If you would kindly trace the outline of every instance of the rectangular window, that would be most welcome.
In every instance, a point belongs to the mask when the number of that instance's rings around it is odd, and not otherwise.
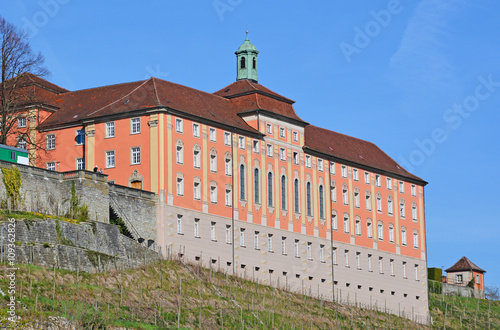
[[[480,275],[478,274],[476,274],[476,284],[480,285],[478,284],[480,284]],[[417,265],[415,265],[415,274],[416,274],[415,278],[418,279],[417,272]]]
[[[370,254],[368,254],[368,271],[371,272],[372,270],[372,255]]]
[[[131,129],[131,134],[139,134],[141,131],[140,118],[132,118],[130,119]]]
[[[335,175],[335,164],[336,163],[332,162],[330,164],[330,173],[333,175]]]
[[[299,164],[299,156],[298,152],[293,152],[293,163],[297,165]]]
[[[390,178],[386,178],[386,181],[387,189],[391,190],[392,188],[392,179]]]
[[[371,222],[367,222],[367,236],[368,238],[372,238],[373,237],[372,226]]]
[[[22,128],[26,127],[26,117],[20,117],[19,119],[18,117],[17,124],[18,128]]]
[[[412,206],[412,218],[413,220],[417,220],[417,210],[416,206]]]
[[[182,215],[178,214],[177,217],[177,232],[178,234],[182,234]]]
[[[217,186],[213,185],[210,188],[210,199],[211,203],[217,203]]]
[[[332,228],[333,230],[337,230],[338,229],[337,218],[337,214],[332,214]]]
[[[298,132],[294,131],[293,134],[293,140],[294,142],[298,142]]]
[[[225,205],[230,207],[232,205],[231,200],[231,191],[230,189],[226,189],[225,192]]]
[[[345,262],[345,267],[349,267],[349,250],[345,250],[344,252]]]
[[[365,171],[364,173],[365,181],[366,184],[370,184],[370,173]]]
[[[254,249],[259,250],[259,233],[260,232],[256,231],[254,233]]]
[[[272,130],[272,124],[268,123],[266,125],[267,134],[271,134],[273,133]]]
[[[312,244],[313,243],[309,242],[307,244],[307,258],[308,260],[312,260]]]
[[[404,262],[403,261],[402,266],[403,278],[407,278],[406,269],[406,264],[408,263]]]
[[[381,186],[381,179],[380,175],[375,175],[376,186],[379,187]]]
[[[199,124],[197,124],[193,123],[193,136],[197,138],[201,137],[200,136],[200,128]]]
[[[322,172],[323,170],[323,161],[322,159],[318,159],[318,170]]]
[[[324,245],[320,245],[320,251],[319,249],[320,257],[320,262],[323,262],[321,263],[325,262],[324,259]]]
[[[382,212],[382,202],[381,197],[377,197],[377,210],[378,212]]]
[[[239,148],[243,150],[245,149],[245,137],[241,136],[239,136]]]
[[[85,170],[85,165],[84,158],[77,158],[76,161],[76,169],[79,170]]]
[[[285,128],[281,127],[279,129],[280,133],[280,137],[283,138],[285,138],[286,137],[285,132]]]
[[[268,252],[273,252],[273,247],[272,240],[273,236],[272,234],[268,234]]]
[[[456,283],[460,284],[463,283],[463,275],[461,274],[457,274],[456,277]]]
[[[310,168],[311,166],[311,156],[307,155],[305,157],[305,163],[306,167]]]
[[[353,180],[355,181],[359,181],[359,176],[358,171],[357,169],[353,169]]]
[[[267,152],[267,156],[270,157],[274,156],[273,155],[273,148],[271,144],[267,144],[266,148]]]
[[[226,229],[225,231],[226,235],[226,239],[225,240],[227,244],[230,244],[231,242],[231,225],[226,225]]]
[[[356,220],[355,223],[355,232],[357,236],[361,236],[361,222],[360,220]]]
[[[211,142],[216,142],[216,129],[214,128],[209,128],[209,138]]]
[[[183,133],[183,120],[178,118],[176,119],[176,123],[175,128],[176,126],[176,132],[179,133]]]
[[[356,252],[356,265],[357,269],[361,269],[360,258],[360,252]]]
[[[296,239],[294,242],[294,255],[295,257],[299,257],[299,240]]]
[[[194,182],[193,192],[193,196],[195,200],[200,200],[200,182]]]
[[[56,163],[54,162],[47,162],[46,167],[47,165],[47,170],[55,171],[56,169]]]
[[[254,140],[253,143],[253,152],[258,154],[259,152],[259,141]]]
[[[343,165],[341,167],[341,175],[343,178],[347,178],[347,167]]]
[[[177,181],[177,195],[182,196],[184,195],[184,182],[183,178],[179,178],[178,176]]]
[[[284,161],[286,160],[286,153],[284,148],[280,148],[280,159]]]
[[[383,226],[382,224],[378,224],[378,238],[379,240],[383,240]]]
[[[240,245],[241,247],[245,247],[245,230],[244,228],[240,228]]]
[[[198,238],[200,237],[199,232],[199,220],[200,219],[196,218],[194,220],[194,236]]]
[[[390,275],[393,276],[394,276],[394,259],[390,259]]]
[[[400,181],[399,184],[399,191],[400,193],[404,193],[404,182]]]
[[[332,260],[333,264],[335,264],[336,266],[337,262],[337,249],[338,248],[334,247],[332,249]]]
[[[379,273],[382,274],[383,274],[383,257],[379,257]]]
[[[75,139],[76,145],[83,145],[85,142],[85,131],[82,129],[80,129],[75,131]]]
[[[282,255],[286,255],[286,237],[282,237],[281,244]]]
[[[231,144],[231,137],[229,132],[224,132],[224,141],[225,145],[230,146]]]
[[[414,266],[414,270],[415,280],[418,281],[418,264],[415,264]],[[476,275],[476,282],[477,284],[481,283],[479,282],[480,278],[479,280],[479,275]]]
[[[115,151],[106,151],[105,154],[105,164],[106,168],[111,168],[115,167]]]
[[[416,185],[412,184],[411,187],[411,194],[412,196],[416,196]]]
[[[211,222],[211,239],[212,241],[216,241],[216,222]]]
[[[131,164],[133,165],[140,164],[141,162],[141,156],[140,147],[132,147],[131,150]]]
[[[46,144],[47,150],[51,150],[55,149],[56,145],[56,143],[55,134],[48,134],[46,137]]]
[[[106,138],[110,138],[115,137],[115,123],[113,122],[109,122],[105,123],[105,136]]]

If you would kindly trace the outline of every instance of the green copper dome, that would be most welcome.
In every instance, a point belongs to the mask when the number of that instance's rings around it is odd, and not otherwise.
[[[257,57],[259,52],[255,46],[249,41],[248,36],[248,30],[247,35],[245,40],[235,53],[237,57],[237,80],[249,79],[253,81],[258,82],[257,68]]]
[[[249,41],[248,36],[248,34],[245,40],[241,46],[239,47],[237,52],[236,53],[247,51],[251,51],[256,52],[258,53],[257,48]]]

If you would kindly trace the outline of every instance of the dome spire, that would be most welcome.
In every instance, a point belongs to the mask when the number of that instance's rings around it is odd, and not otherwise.
[[[258,83],[257,68],[257,57],[259,52],[256,48],[250,41],[248,37],[248,27],[246,33],[246,38],[243,43],[238,49],[235,53],[237,57],[237,80],[248,79]]]

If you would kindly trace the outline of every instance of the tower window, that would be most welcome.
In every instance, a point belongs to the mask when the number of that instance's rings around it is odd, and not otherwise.
[[[245,57],[242,57],[240,63],[240,67],[241,69],[245,69],[246,67],[246,61]]]
[[[257,58],[253,57],[253,69],[256,69],[256,59]]]

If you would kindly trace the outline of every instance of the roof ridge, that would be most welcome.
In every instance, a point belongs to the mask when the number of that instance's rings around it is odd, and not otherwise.
[[[60,95],[65,95],[73,93],[83,92],[91,90],[95,90],[100,89],[117,86],[131,84],[142,82],[142,83],[145,82],[150,79],[151,78],[144,80],[140,80],[129,82],[120,83],[108,85],[101,86],[95,87],[91,87],[83,89],[73,91],[69,91],[64,93],[60,93]]]
[[[150,79],[146,80],[141,84],[132,90],[132,91],[118,99],[106,105],[95,111],[88,114],[87,117],[93,115],[98,112],[114,104],[115,104],[121,100],[122,100],[130,95],[136,91],[143,86],[153,78],[148,78]]]
[[[155,77],[151,77],[151,78],[153,82],[153,87],[155,94],[157,102],[157,105],[161,105],[161,102],[160,102],[156,86],[156,79]]]

